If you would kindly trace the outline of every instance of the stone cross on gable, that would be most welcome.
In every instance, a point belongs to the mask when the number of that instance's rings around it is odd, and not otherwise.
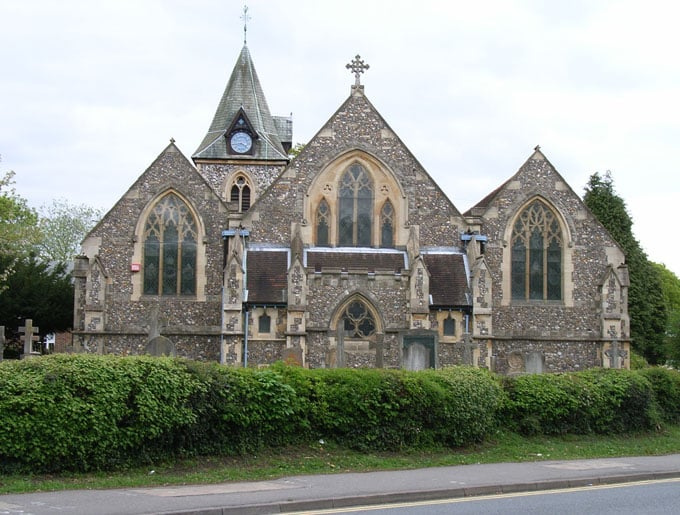
[[[28,357],[39,354],[39,352],[34,351],[33,346],[34,342],[38,341],[39,337],[38,335],[39,329],[37,326],[35,328],[33,325],[32,319],[26,319],[24,327],[19,327],[19,333],[23,335],[22,339],[24,348],[23,357]]]
[[[3,361],[4,348],[5,342],[5,326],[0,326],[0,362]]]
[[[371,67],[367,63],[366,65],[362,59],[361,61],[360,55],[357,54],[354,59],[346,65],[346,68],[351,70],[351,71],[355,76],[355,86],[360,86],[360,74]]]

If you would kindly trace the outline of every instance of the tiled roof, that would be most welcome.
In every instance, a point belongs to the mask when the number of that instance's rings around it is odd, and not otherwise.
[[[287,302],[286,290],[287,286],[288,252],[284,250],[247,250],[247,278],[248,302],[260,304],[278,304]]]
[[[430,275],[430,293],[432,297],[432,305],[439,306],[470,306],[471,302],[468,294],[468,283],[464,255],[460,253],[423,253],[423,259]]]
[[[405,258],[405,253],[400,251],[386,252],[366,250],[359,251],[333,250],[329,249],[327,250],[310,250],[306,252],[306,266],[317,271],[322,271],[323,269],[344,270],[350,271],[355,270],[364,271],[397,271],[401,272],[407,266]]]
[[[266,99],[249,52],[248,47],[244,45],[219,104],[208,132],[192,157],[196,159],[231,159],[235,158],[250,159],[267,159],[276,160],[287,159],[287,155],[283,148],[279,135],[279,130],[269,110]],[[236,156],[229,154],[225,134],[238,111],[242,106],[248,118],[259,136],[256,142],[253,155]],[[292,135],[292,121],[290,131]]]

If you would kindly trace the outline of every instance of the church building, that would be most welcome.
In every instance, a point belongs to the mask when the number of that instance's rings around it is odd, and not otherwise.
[[[466,212],[461,213],[371,103],[360,80],[368,66],[357,56],[346,67],[355,75],[349,96],[292,159],[292,118],[272,116],[247,46],[243,46],[204,138],[189,160],[172,141],[85,238],[75,264],[74,348],[80,352],[123,355],[133,354],[174,355],[238,366],[264,366],[281,360],[307,367],[372,367],[420,369],[466,364],[508,374],[583,370],[594,366],[629,367],[628,276],[624,253],[538,147],[509,179]]]

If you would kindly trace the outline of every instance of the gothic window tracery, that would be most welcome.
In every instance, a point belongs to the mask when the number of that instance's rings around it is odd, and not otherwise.
[[[343,313],[342,320],[345,336],[351,338],[367,338],[374,334],[376,329],[376,324],[372,314],[364,302],[360,300],[354,300],[348,304]]]
[[[230,201],[237,204],[239,212],[245,212],[250,208],[251,202],[251,188],[246,177],[239,175],[232,186],[230,192]]]
[[[563,240],[560,226],[554,212],[547,207],[544,203],[537,199],[524,209],[514,224],[512,239],[511,290],[513,299],[530,301],[547,300],[562,300],[562,256]]]
[[[373,200],[373,181],[370,175],[364,167],[358,163],[353,163],[341,178],[339,186],[338,201],[339,216],[338,237],[339,246],[371,246],[372,240]]]
[[[197,226],[194,218],[186,203],[173,193],[169,193],[159,200],[148,215],[144,231],[144,261],[143,292],[147,295],[196,295],[196,287]]]

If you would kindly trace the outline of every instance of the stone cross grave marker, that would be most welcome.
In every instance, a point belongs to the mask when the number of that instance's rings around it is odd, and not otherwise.
[[[34,351],[33,346],[34,342],[38,341],[39,337],[38,335],[39,329],[36,325],[34,328],[33,324],[32,319],[26,319],[24,327],[19,327],[19,333],[23,335],[22,339],[23,341],[24,351],[21,358],[40,355],[40,352]]]
[[[463,363],[466,365],[474,365],[473,361],[474,359],[474,354],[473,352],[474,346],[471,335],[470,333],[465,333],[463,339]]]

